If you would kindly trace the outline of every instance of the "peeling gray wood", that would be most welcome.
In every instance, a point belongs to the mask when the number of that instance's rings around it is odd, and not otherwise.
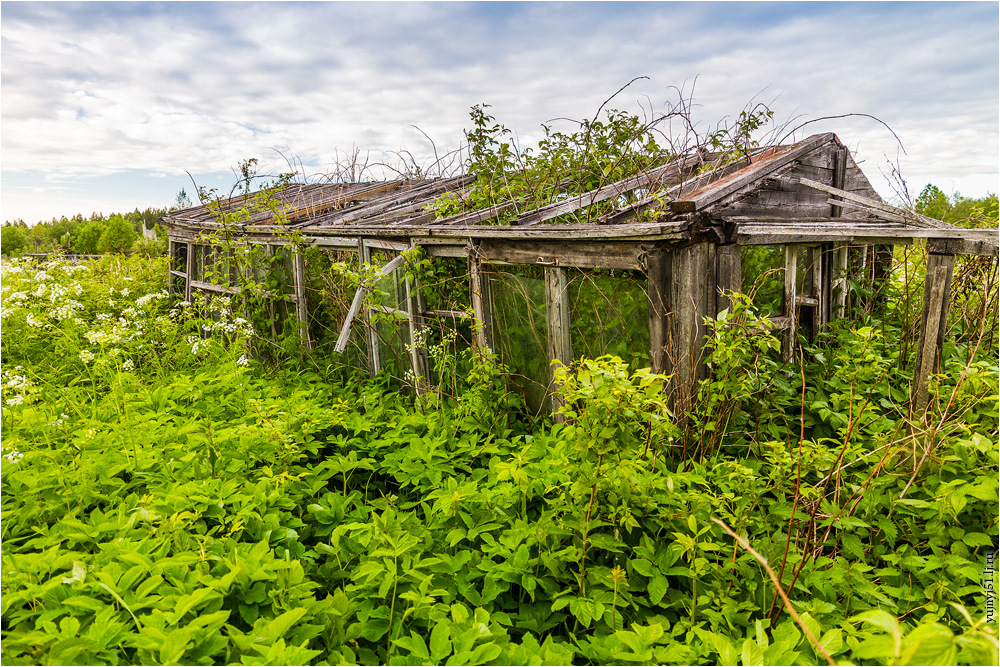
[[[481,261],[474,250],[470,250],[468,264],[472,307],[477,323],[474,334],[476,347],[491,353],[495,351],[491,293],[489,278],[483,271]]]
[[[748,167],[715,183],[687,196],[684,200],[671,203],[671,209],[680,212],[690,212],[702,210],[709,206],[717,203],[725,197],[737,194],[757,185],[759,180],[779,170],[823,144],[834,140],[832,132],[813,136],[789,149],[782,150],[776,149],[770,155],[766,152]]]
[[[927,251],[930,253],[964,255],[983,256],[998,256],[999,239],[994,229],[994,235],[992,239],[980,239],[976,240],[960,238],[947,239],[943,238],[930,238],[927,242]]]
[[[642,249],[634,243],[595,242],[583,243],[523,241],[518,242],[502,241],[483,241],[477,247],[483,259],[492,263],[524,265],[566,266],[593,269],[614,269],[633,270],[641,268],[640,257],[643,253]]]
[[[929,404],[928,379],[939,365],[944,336],[947,328],[947,318],[949,306],[949,292],[955,258],[951,255],[932,253],[928,255],[921,321],[921,331],[918,343],[913,381],[911,385],[911,401],[910,416],[919,419],[923,417]]]
[[[800,178],[799,181],[802,185],[838,196],[847,202],[860,205],[889,216],[901,218],[908,223],[922,227],[953,229],[952,225],[909,211],[888,205],[881,202],[805,178]]]
[[[549,390],[552,395],[552,410],[555,421],[562,421],[555,413],[565,403],[554,381],[555,361],[565,366],[571,366],[573,359],[571,334],[570,303],[568,288],[568,278],[566,268],[546,267],[544,270],[547,326],[548,354],[550,363]]]
[[[309,329],[309,323],[305,284],[306,280],[304,256],[300,253],[295,253],[293,259],[293,278],[297,318],[300,324],[300,334],[302,342],[309,350],[313,347]]]
[[[784,249],[785,253],[785,265],[783,311],[783,315],[789,318],[789,326],[782,331],[781,357],[784,362],[789,362],[794,356],[797,339],[797,311],[796,307],[797,273],[797,265],[798,247],[794,245],[786,245]]]

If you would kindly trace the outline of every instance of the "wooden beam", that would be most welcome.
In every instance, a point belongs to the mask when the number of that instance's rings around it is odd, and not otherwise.
[[[675,355],[672,351],[673,343],[670,291],[671,281],[672,253],[659,247],[648,254],[647,261],[647,293],[649,301],[648,317],[649,321],[651,370],[655,373],[672,374],[672,360]]]
[[[834,251],[833,270],[834,272],[832,318],[842,318],[846,316],[847,309],[848,289],[849,285],[848,280],[848,270],[849,246],[845,245],[838,245]]]
[[[476,347],[489,353],[494,353],[494,333],[492,313],[492,302],[489,278],[483,271],[480,258],[474,250],[470,249],[468,263],[470,282],[471,301],[474,314],[477,321],[474,334]]]
[[[293,257],[293,278],[297,317],[300,324],[300,335],[303,343],[309,350],[313,347],[309,329],[308,309],[307,304],[305,284],[306,278],[304,256],[300,253],[295,253]]]
[[[920,337],[918,342],[913,381],[911,385],[911,398],[910,417],[920,419],[925,415],[929,402],[928,379],[939,365],[944,336],[947,328],[947,317],[949,306],[949,293],[954,263],[953,255],[932,253],[928,255],[923,302]]]
[[[847,165],[847,148],[844,146],[838,146],[835,152],[834,159],[833,179],[832,186],[837,189],[843,190],[844,188]],[[841,217],[843,209],[841,205],[835,204],[831,204],[831,217],[837,218]]]
[[[705,317],[715,314],[716,264],[714,244],[704,243],[672,250],[670,273],[671,345],[667,351],[673,355],[671,360],[672,374],[669,391],[678,420],[684,421],[688,412],[692,409],[697,395],[698,382],[707,376],[707,368],[703,363],[706,330]]]
[[[426,307],[426,303],[418,282],[408,276],[405,279],[405,294],[407,317],[409,327],[410,349],[410,359],[413,372],[417,379],[415,383],[415,389],[418,395],[425,393],[430,381],[430,369],[427,349],[418,346],[420,335],[424,328],[422,314]],[[396,259],[403,259],[402,254]]]
[[[927,251],[930,253],[997,257],[1000,246],[996,230],[992,230],[994,235],[992,239],[982,239],[974,240],[962,238],[930,238],[927,242]]]
[[[954,228],[954,226],[944,222],[893,206],[806,178],[797,178],[798,182],[808,187],[835,195],[849,203],[858,204],[874,211],[902,219],[911,224],[921,227],[947,229]],[[835,199],[832,204],[837,205],[838,203]]]
[[[187,243],[186,264],[186,268],[185,270],[186,276],[184,288],[184,300],[190,302],[192,297],[193,258],[194,250],[197,246],[192,243]]]
[[[547,326],[548,354],[550,363],[549,388],[552,398],[552,412],[557,421],[561,421],[555,413],[563,405],[564,401],[555,384],[554,375],[556,361],[567,367],[571,366],[573,359],[571,332],[570,305],[567,270],[559,267],[546,267],[544,270]]]
[[[783,311],[783,315],[790,318],[789,326],[782,331],[781,354],[783,362],[788,362],[793,358],[797,341],[797,315],[796,306],[798,246],[789,244],[784,247],[785,257],[785,265]]]
[[[597,242],[577,243],[562,241],[549,242],[539,241],[483,241],[477,247],[483,259],[492,263],[522,265],[567,266],[592,269],[613,269],[636,270],[641,268],[639,257],[642,252],[635,242]]]

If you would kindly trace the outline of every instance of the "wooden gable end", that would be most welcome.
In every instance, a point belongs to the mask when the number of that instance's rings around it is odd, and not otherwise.
[[[839,207],[830,203],[832,195],[801,184],[798,179],[805,178],[881,202],[882,200],[844,146],[834,136],[827,142],[760,179],[758,186],[735,200],[714,208],[712,216],[796,220],[837,217],[848,219],[865,219],[869,215],[852,208]]]

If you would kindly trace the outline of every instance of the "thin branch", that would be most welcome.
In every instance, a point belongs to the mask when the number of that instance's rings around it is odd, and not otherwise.
[[[829,664],[833,666],[837,664],[796,612],[791,602],[782,587],[776,575],[763,557],[750,546],[748,542],[733,531],[722,521],[714,517],[709,518],[720,526],[760,563],[774,584],[787,610],[813,645]]]

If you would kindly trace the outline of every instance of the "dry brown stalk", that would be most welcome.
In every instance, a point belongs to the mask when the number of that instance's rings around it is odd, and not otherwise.
[[[710,517],[712,521],[719,525],[761,564],[772,581],[785,606],[789,613],[816,649],[830,665],[834,666],[837,664],[796,612],[789,598],[783,589],[777,576],[768,564],[765,558],[752,548],[747,541],[734,532],[722,521],[714,517]]]

